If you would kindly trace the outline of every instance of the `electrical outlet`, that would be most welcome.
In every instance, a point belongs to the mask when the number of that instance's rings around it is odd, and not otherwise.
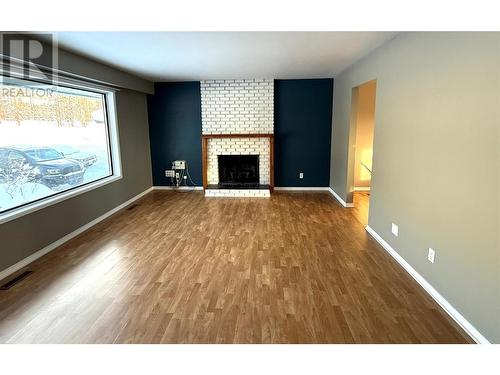
[[[299,175],[299,179],[303,179],[304,174],[302,173],[304,172],[300,172]]]
[[[434,263],[435,259],[435,250],[434,250],[431,248],[429,248],[428,251],[428,258],[429,262]]]
[[[165,170],[165,176],[168,177],[174,177],[175,175],[175,171],[173,170]]]
[[[173,169],[177,169],[177,170],[181,169],[181,170],[185,169],[185,161],[183,160],[175,160],[173,163]]]
[[[178,180],[180,176],[179,172],[178,171],[177,173],[176,171],[175,176]]]
[[[393,223],[392,224],[391,231],[394,236],[398,237],[398,233],[399,229],[397,225]]]

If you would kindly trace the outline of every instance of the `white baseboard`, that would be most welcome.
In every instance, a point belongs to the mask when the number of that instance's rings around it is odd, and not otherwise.
[[[453,320],[455,320],[474,341],[481,344],[490,344],[490,342],[462,315],[428,282],[402,257],[377,233],[370,227],[366,225],[366,231],[391,255],[421,286],[445,311]]]
[[[331,187],[327,188],[330,193],[336,198],[343,207],[350,208],[354,207],[354,204],[352,203],[346,203]]]
[[[274,190],[283,191],[328,191],[329,187],[274,187]]]
[[[371,187],[354,187],[354,191],[370,191],[371,189]]]
[[[178,186],[180,187],[172,186],[153,186],[152,190],[203,190],[203,186]]]
[[[50,252],[57,248],[66,242],[80,234],[124,208],[153,190],[153,188],[148,188],[148,189],[123,203],[81,227],[39,250],[31,255],[25,258],[4,270],[0,272],[0,280],[2,280]]]

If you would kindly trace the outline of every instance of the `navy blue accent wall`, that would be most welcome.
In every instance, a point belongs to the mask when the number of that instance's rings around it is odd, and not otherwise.
[[[331,128],[333,79],[311,79],[309,80],[275,80],[275,186],[290,186],[329,187]],[[155,83],[155,94],[148,97],[148,104],[153,182],[155,186],[170,186],[170,179],[164,176],[165,169],[169,169],[173,160],[179,159],[188,161],[192,177],[196,184],[202,186],[201,143],[201,98],[199,82],[176,82],[174,83]],[[299,172],[304,172],[304,179],[299,179]]]
[[[331,129],[333,97],[333,79],[301,79],[297,80],[275,80],[275,109],[275,185],[285,187],[328,187],[330,175]],[[304,172],[304,179],[299,179],[299,172]]]
[[[170,178],[165,177],[164,169],[170,169],[172,160],[187,160],[192,178],[197,185],[202,186],[201,127],[201,98],[199,82],[177,82],[173,83],[155,83],[154,88],[156,94],[148,96],[148,105],[153,184],[155,186],[166,186],[171,185]]]

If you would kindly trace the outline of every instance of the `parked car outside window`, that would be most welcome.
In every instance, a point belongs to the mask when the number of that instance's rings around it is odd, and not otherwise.
[[[50,188],[60,185],[68,184],[74,186],[82,183],[85,170],[85,164],[75,159],[66,158],[65,156],[52,148],[44,147],[5,147],[0,149],[0,183],[7,183],[12,182],[20,178],[24,178],[29,182],[34,182],[41,183]]]

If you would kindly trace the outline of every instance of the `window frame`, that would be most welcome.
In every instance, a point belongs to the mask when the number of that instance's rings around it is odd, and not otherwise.
[[[117,118],[116,101],[116,89],[100,86],[85,82],[80,82],[73,79],[67,82],[58,81],[56,84],[33,80],[22,79],[20,80],[34,82],[45,83],[49,85],[74,89],[101,94],[103,95],[106,131],[109,152],[111,175],[74,187],[64,191],[58,192],[52,195],[32,201],[10,209],[0,214],[0,224],[2,224],[64,201],[99,188],[119,180],[123,178],[122,173],[119,133]],[[5,77],[0,71],[0,78]]]

